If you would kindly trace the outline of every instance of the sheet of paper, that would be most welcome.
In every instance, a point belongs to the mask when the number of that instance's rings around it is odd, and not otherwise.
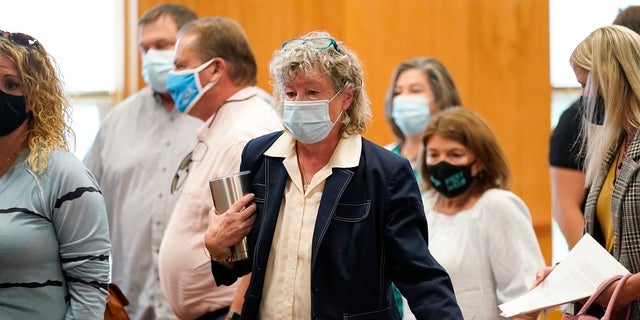
[[[594,293],[600,283],[617,274],[626,274],[630,272],[612,256],[597,242],[589,234],[585,234],[569,253],[563,261],[559,263],[543,282],[533,289],[520,297],[499,305],[503,317],[511,317],[516,315],[546,308],[550,308],[587,297]]]

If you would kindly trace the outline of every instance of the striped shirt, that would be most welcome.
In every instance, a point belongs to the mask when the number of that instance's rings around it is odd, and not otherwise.
[[[48,169],[40,175],[35,174],[25,162],[26,150],[17,159],[7,173],[0,178],[0,319],[103,319],[109,279],[109,249],[108,226],[104,201],[94,177],[74,155],[56,150],[48,156]]]

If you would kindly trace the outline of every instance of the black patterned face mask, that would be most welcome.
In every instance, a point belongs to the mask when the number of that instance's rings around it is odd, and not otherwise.
[[[444,161],[442,161],[434,165],[427,165],[430,175],[430,182],[439,193],[448,198],[456,197],[469,189],[473,181],[473,177],[471,174],[471,168],[473,163],[461,166],[456,166]]]
[[[0,90],[0,136],[6,136],[13,132],[24,123],[29,116],[30,112],[27,112],[26,107],[25,96],[16,96],[8,94]]]
[[[603,125],[604,121],[605,113],[604,100],[602,96],[598,95],[593,106],[587,106],[587,99],[583,96],[580,97],[580,102],[582,106],[583,113],[586,119],[590,122],[595,125]]]

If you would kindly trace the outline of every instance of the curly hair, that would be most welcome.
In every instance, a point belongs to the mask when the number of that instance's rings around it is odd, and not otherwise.
[[[341,133],[345,133],[350,135],[363,133],[372,117],[372,112],[370,108],[370,101],[365,88],[363,69],[355,53],[336,40],[327,31],[314,31],[300,37],[301,43],[292,48],[285,48],[275,51],[269,66],[269,70],[274,91],[275,107],[279,114],[283,116],[284,94],[284,86],[300,74],[308,75],[317,66],[320,72],[328,74],[332,81],[336,93],[349,85],[353,85],[354,95],[352,104],[345,112],[341,121],[344,125]],[[335,45],[320,49],[316,48],[312,41],[303,41],[318,38],[334,39]]]
[[[19,73],[20,81],[25,93],[25,99],[28,110],[33,113],[28,127],[27,140],[29,151],[27,162],[33,171],[37,174],[43,173],[48,168],[47,159],[48,155],[54,150],[59,149],[70,151],[71,147],[75,148],[75,136],[70,124],[71,108],[65,95],[57,64],[39,42],[28,45],[16,44],[5,37],[0,37],[0,51],[14,63]]]

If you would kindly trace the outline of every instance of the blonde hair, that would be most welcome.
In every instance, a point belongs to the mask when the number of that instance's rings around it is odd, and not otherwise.
[[[630,126],[637,129],[640,125],[640,69],[637,64],[640,59],[640,36],[633,31],[623,26],[612,25],[595,29],[579,46],[587,46],[586,50],[590,49],[592,65],[584,91],[587,97],[586,112],[590,111],[598,95],[602,95],[605,105],[605,113],[604,122],[601,127],[595,126],[587,121],[583,121],[583,130],[586,134],[583,139],[586,139],[586,157],[585,162],[586,186],[591,186],[598,174],[606,171],[605,164],[608,153],[616,148],[621,137],[624,133],[624,128]]]
[[[592,39],[588,38],[584,40],[575,48],[570,57],[570,63],[572,66],[581,68],[587,71],[591,71],[592,59],[591,44],[591,40]]]
[[[466,108],[458,106],[449,108],[436,113],[429,123],[424,133],[422,150],[419,155],[420,173],[427,190],[433,188],[429,178],[430,172],[426,164],[426,147],[430,139],[436,135],[458,142],[470,151],[475,157],[475,161],[479,166],[480,170],[474,178],[470,191],[471,195],[479,195],[492,188],[506,189],[510,188],[511,177],[507,159],[498,142],[497,138],[489,125],[476,113]]]
[[[0,37],[0,53],[4,55],[15,64],[19,74],[21,84],[24,90],[27,109],[32,112],[32,117],[29,123],[27,138],[29,153],[27,157],[27,163],[36,174],[43,173],[48,168],[47,157],[53,150],[60,149],[67,151],[75,147],[75,136],[69,124],[70,120],[71,110],[63,89],[63,84],[59,76],[58,66],[53,59],[39,42],[27,46],[13,43],[6,37]]]
[[[292,48],[276,50],[270,63],[269,70],[273,87],[276,109],[282,117],[284,101],[284,86],[300,74],[309,74],[314,67],[318,67],[321,72],[327,74],[331,78],[335,91],[343,90],[347,86],[353,86],[353,100],[350,107],[345,111],[341,120],[344,125],[342,131],[348,135],[364,133],[372,115],[369,98],[365,89],[363,69],[355,53],[336,40],[326,31],[314,31],[300,37],[299,39],[330,38],[336,41],[336,47],[330,46],[325,49],[318,49],[310,42],[305,42]]]

